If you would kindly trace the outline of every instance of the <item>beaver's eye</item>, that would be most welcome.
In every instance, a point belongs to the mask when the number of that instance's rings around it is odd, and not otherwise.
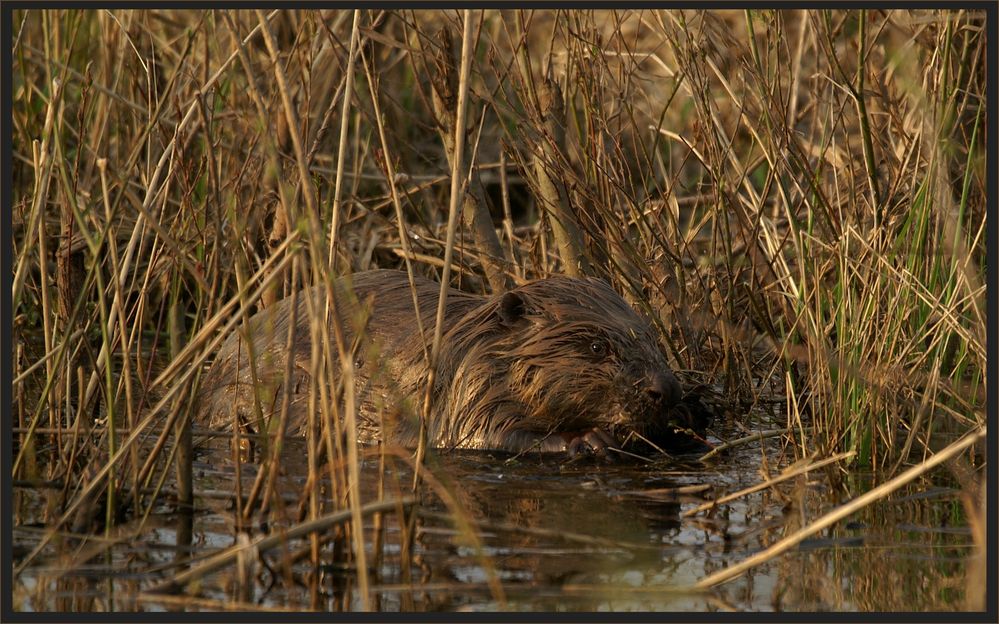
[[[602,341],[596,340],[590,343],[590,353],[596,356],[601,357],[605,356],[607,352],[607,345]]]

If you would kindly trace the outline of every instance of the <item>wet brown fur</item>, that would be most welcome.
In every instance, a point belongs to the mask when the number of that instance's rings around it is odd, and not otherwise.
[[[433,447],[557,451],[566,449],[566,434],[600,428],[619,437],[631,430],[648,433],[666,425],[667,406],[647,390],[652,379],[679,391],[653,330],[610,286],[601,280],[554,277],[523,285],[501,296],[483,297],[449,289],[438,370],[428,426],[428,439]],[[347,296],[344,277],[335,283],[336,303],[349,343],[355,345],[356,389],[359,400],[359,439],[370,442],[382,440],[412,447],[416,444],[419,429],[418,406],[429,376],[424,347],[429,351],[440,285],[418,277],[416,291],[426,336],[419,336],[407,276],[403,272],[382,270],[359,273],[350,277],[356,299]],[[255,430],[254,387],[247,347],[238,331],[226,340],[201,386],[199,420],[213,427],[227,427],[236,415],[242,426]],[[287,298],[250,319],[259,400],[264,417],[275,417],[280,410],[291,299]],[[313,296],[317,309],[323,309],[320,289],[299,293],[288,431],[301,433],[307,421],[311,343],[305,295]],[[369,315],[364,332],[358,319]]]

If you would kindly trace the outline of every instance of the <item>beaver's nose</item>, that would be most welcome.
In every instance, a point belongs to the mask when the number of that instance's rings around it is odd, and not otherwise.
[[[666,407],[670,407],[679,403],[683,395],[683,390],[681,385],[675,376],[670,371],[657,371],[650,374],[647,378],[647,382],[646,391],[652,400]]]

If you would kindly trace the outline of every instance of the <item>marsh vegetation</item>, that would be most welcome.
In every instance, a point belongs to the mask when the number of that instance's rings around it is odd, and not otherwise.
[[[15,610],[248,609],[974,609],[984,609],[986,362],[986,13],[962,11],[428,11],[4,10],[12,23],[12,310],[12,461]],[[224,338],[256,312],[299,290],[370,268],[398,268],[480,294],[554,274],[600,276],[654,322],[671,365],[687,386],[701,388],[716,413],[709,456],[655,457],[633,469],[496,457],[465,459],[428,449],[359,446],[351,433],[350,371],[327,365],[336,347],[322,309],[313,310],[315,416],[303,438],[284,441],[274,421],[267,436],[212,436],[190,422],[201,377]],[[902,533],[916,554],[888,570],[873,551],[850,550],[852,525]],[[607,586],[632,588],[633,603],[573,598]],[[606,499],[623,508],[624,537],[603,530]],[[847,595],[809,589],[832,566]],[[762,482],[761,490],[711,505],[704,504]],[[516,494],[489,493],[512,477]],[[706,558],[702,566],[683,567],[690,551]],[[533,581],[545,591],[521,601]]]

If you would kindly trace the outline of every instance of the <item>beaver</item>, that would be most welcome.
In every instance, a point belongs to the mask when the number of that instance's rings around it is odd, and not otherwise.
[[[643,437],[669,445],[676,430],[704,429],[705,422],[690,422],[690,410],[674,409],[683,397],[683,388],[668,365],[653,328],[601,279],[557,276],[534,281],[490,297],[448,289],[442,337],[427,427],[430,447],[601,454],[629,439]],[[429,376],[428,360],[439,297],[439,283],[415,277],[416,299],[425,334],[418,332],[408,274],[392,270],[373,270],[335,279],[333,294],[347,344],[352,346],[358,409],[358,440],[370,443],[386,442],[414,448],[419,440],[420,408]],[[299,292],[296,314],[290,296],[251,317],[249,324],[250,350],[241,331],[235,332],[224,341],[201,386],[197,419],[212,428],[228,428],[235,422],[252,432],[259,413],[269,419],[281,413],[289,322],[297,323],[291,355],[293,359],[287,434],[303,433],[308,422],[311,340],[305,296],[313,297],[314,309],[323,310],[323,288],[317,287]],[[249,350],[254,354],[255,370],[251,372]]]

